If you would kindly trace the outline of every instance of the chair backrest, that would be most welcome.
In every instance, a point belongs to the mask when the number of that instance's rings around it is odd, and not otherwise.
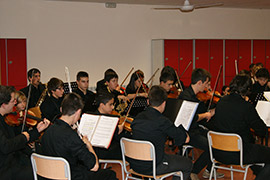
[[[31,156],[31,161],[33,169],[34,176],[35,180],[37,180],[37,175],[47,178],[51,179],[55,179],[70,180],[71,178],[70,167],[68,161],[67,162],[64,158],[58,157],[54,157],[41,155],[36,153],[33,153]]]
[[[126,173],[127,173],[127,170],[125,166],[126,162],[125,156],[126,157],[127,157],[138,160],[147,161],[152,161],[153,163],[153,175],[155,179],[156,173],[156,164],[155,149],[152,143],[148,141],[136,140],[125,138],[121,138],[120,144],[121,146],[123,162]]]
[[[243,163],[243,148],[242,141],[241,137],[237,134],[233,133],[223,133],[219,132],[209,131],[207,135],[208,137],[209,147],[210,153],[210,157],[212,161],[214,160],[213,153],[213,149],[232,152],[239,152],[240,154],[240,164],[242,167]]]

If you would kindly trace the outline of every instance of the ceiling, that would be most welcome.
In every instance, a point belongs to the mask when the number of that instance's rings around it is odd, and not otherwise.
[[[270,9],[270,0],[190,0],[191,5],[192,4],[200,4],[219,3],[223,3],[224,5],[218,7],[227,8],[238,8],[257,9]],[[62,1],[82,2],[93,2],[97,3],[114,2],[118,4],[133,4],[152,5],[157,5],[176,6],[183,5],[184,1],[185,0],[59,0]]]

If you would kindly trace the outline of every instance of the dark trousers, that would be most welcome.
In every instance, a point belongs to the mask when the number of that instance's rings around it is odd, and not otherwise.
[[[190,140],[189,144],[195,147],[204,151],[196,161],[194,164],[192,172],[193,173],[198,174],[207,164],[207,170],[211,171],[212,164],[210,159],[208,142],[207,135],[207,130],[205,130],[201,128],[194,130],[192,130],[189,132]]]
[[[178,171],[182,171],[184,179],[188,179],[190,175],[192,168],[193,164],[191,160],[185,157],[176,155],[166,154],[164,156],[163,162],[157,165],[156,170],[156,174],[163,174]],[[173,177],[173,180],[179,179],[181,179],[177,177]]]
[[[244,153],[244,164],[261,163],[265,163],[265,167],[258,167],[257,165],[255,169],[255,167],[251,167],[251,168],[256,176],[256,180],[262,180],[269,179],[270,175],[270,148],[259,144],[245,144],[243,145]],[[218,151],[214,151],[214,157],[219,161],[225,164],[239,164],[239,153],[231,152]]]
[[[108,169],[101,169],[95,172],[91,171],[89,171],[88,175],[88,179],[91,180],[117,180],[116,175],[117,174],[113,171]]]

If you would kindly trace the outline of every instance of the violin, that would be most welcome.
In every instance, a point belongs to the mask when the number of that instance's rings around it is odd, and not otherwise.
[[[25,111],[18,112],[14,106],[13,108],[13,112],[10,113],[5,116],[5,121],[8,125],[13,126],[18,126],[22,124],[23,122],[24,115]],[[35,126],[37,123],[38,122],[43,121],[43,120],[35,116],[35,114],[31,111],[29,109],[26,115],[26,124],[31,127]]]
[[[175,86],[173,86],[170,90],[168,95],[168,99],[169,98],[175,99],[178,98],[179,94],[180,96],[181,90]]]
[[[124,121],[124,129],[130,132],[132,131],[131,127],[130,127],[133,120],[133,118],[124,116],[122,116],[117,112],[114,110],[110,113],[113,115],[115,115],[119,117],[119,124],[122,124]]]
[[[213,95],[213,103],[217,103],[220,99],[222,97],[220,93],[217,91],[214,92],[214,93],[207,89],[206,89],[202,92],[197,93],[196,97],[201,101],[204,102],[206,102],[212,98]]]

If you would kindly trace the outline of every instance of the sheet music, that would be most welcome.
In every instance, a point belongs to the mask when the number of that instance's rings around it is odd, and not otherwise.
[[[270,102],[266,101],[258,101],[257,106],[256,104],[256,109],[260,117],[265,123],[268,126],[266,127],[270,127],[270,110],[269,112],[270,106]]]
[[[187,130],[189,130],[190,125],[193,119],[195,113],[197,109],[199,103],[188,101],[184,100],[181,106],[175,121],[175,126],[177,127],[181,124]]]
[[[264,91],[264,97],[268,100],[266,101],[270,101],[270,91]]]
[[[106,147],[110,145],[110,142],[114,133],[115,129],[115,128],[118,123],[119,118],[115,117],[101,116],[101,117],[97,126],[93,137],[91,141],[91,145],[92,143],[95,147],[96,146]]]
[[[89,140],[90,141],[91,141],[93,133],[94,133],[95,127],[96,127],[99,120],[100,116],[88,114],[83,114],[81,118],[78,130],[83,136],[87,136]]]

